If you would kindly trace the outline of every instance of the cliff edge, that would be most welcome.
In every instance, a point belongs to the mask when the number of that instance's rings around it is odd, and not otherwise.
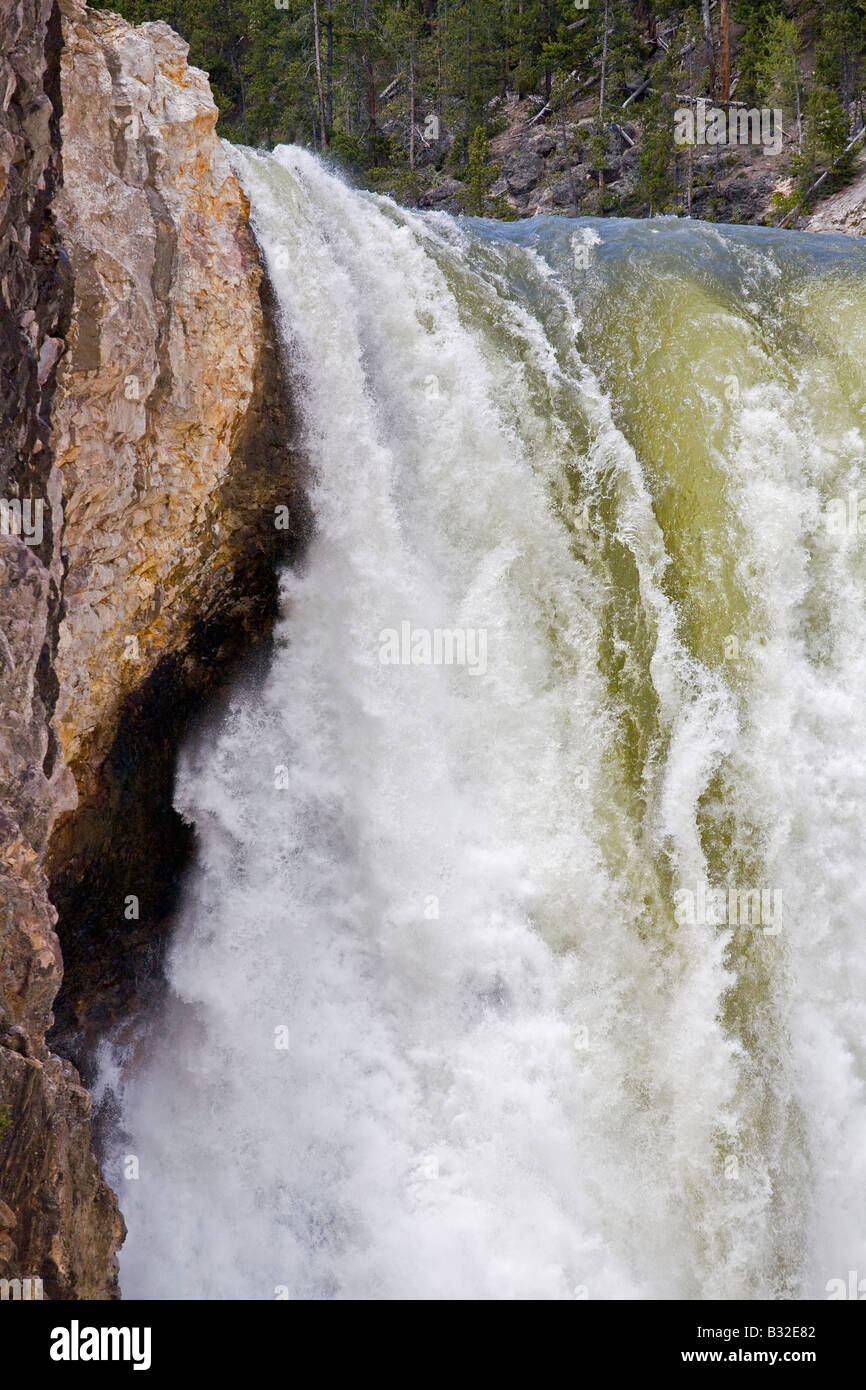
[[[288,540],[278,518],[299,511],[289,439],[291,416],[246,203],[215,132],[217,113],[205,75],[186,64],[187,46],[163,23],[136,26],[75,0],[18,0],[1,11],[0,224],[2,231],[0,514],[0,1278],[42,1278],[47,1298],[117,1298],[117,1253],[123,1222],[94,1156],[90,1097],[74,1066],[54,1054],[50,1029],[64,970],[82,968],[67,1015],[77,1024],[88,1015],[107,971],[100,930],[111,931],[115,975],[132,947],[122,906],[130,877],[151,852],[145,827],[124,817],[124,800],[153,797],[162,818],[170,814],[171,729],[154,730],[161,701],[181,707],[204,697],[224,663],[262,633],[273,601],[274,567]],[[98,871],[103,890],[99,924],[85,910]],[[129,725],[150,710],[147,739],[129,745]],[[147,786],[148,757],[159,742],[160,778]],[[142,933],[161,927],[144,903]],[[129,1007],[129,992],[117,989],[117,1007]]]

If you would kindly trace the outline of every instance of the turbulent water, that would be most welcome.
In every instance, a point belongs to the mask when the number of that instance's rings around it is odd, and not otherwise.
[[[282,574],[282,612],[270,670],[238,687],[227,711],[184,749],[175,802],[196,827],[197,849],[170,955],[168,1002],[136,1049],[104,1048],[102,1087],[118,1093],[123,1126],[112,1168],[130,1233],[120,1264],[124,1294],[137,1297],[419,1299],[822,1298],[829,1280],[866,1272],[866,874],[866,252],[849,240],[687,223],[539,219],[512,225],[423,216],[347,187],[308,153],[284,146],[272,156],[232,151],[279,302],[287,368],[300,413],[315,527],[303,564]]]

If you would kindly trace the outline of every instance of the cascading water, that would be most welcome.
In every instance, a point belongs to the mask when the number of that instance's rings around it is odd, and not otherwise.
[[[171,954],[166,1006],[134,1051],[104,1045],[102,1089],[118,1093],[123,1133],[111,1168],[130,1230],[120,1269],[126,1296],[232,1298],[823,1298],[827,1280],[866,1267],[866,942],[866,882],[859,872],[866,827],[866,545],[851,514],[866,471],[866,254],[851,241],[675,222],[457,223],[349,189],[307,152],[283,147],[271,156],[231,150],[276,291],[311,479],[315,531],[303,565],[282,575],[282,613],[270,673],[238,688],[227,714],[185,748],[175,800],[196,828],[198,848]],[[137,1156],[139,1179],[124,1182],[125,1155]]]

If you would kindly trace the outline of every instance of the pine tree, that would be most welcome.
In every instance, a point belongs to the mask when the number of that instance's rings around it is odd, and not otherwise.
[[[828,182],[832,185],[841,183],[850,172],[850,158],[845,155],[846,147],[849,142],[849,123],[847,111],[833,91],[816,81],[810,92],[805,115],[805,136],[801,147],[792,163],[803,205],[818,177],[828,171]]]
[[[736,98],[760,107],[764,104],[763,77],[761,71],[768,28],[774,16],[779,13],[778,0],[735,0],[734,19],[737,24],[742,26],[739,42],[738,64],[739,80]]]
[[[646,206],[650,216],[674,210],[676,197],[675,173],[676,161],[676,147],[674,143],[673,102],[668,93],[661,95],[655,94],[646,101],[643,113],[644,127],[638,163],[636,194]]]
[[[798,147],[803,143],[802,78],[800,71],[799,56],[801,44],[796,22],[775,14],[770,17],[761,50],[756,63],[756,80],[762,93],[760,105],[770,107],[779,106],[795,115],[798,133]]]
[[[824,0],[820,31],[815,53],[815,79],[825,88],[835,92],[846,110],[859,91],[862,111],[862,55],[864,32],[864,20],[862,15],[858,15],[850,0]]]
[[[468,160],[466,168],[463,201],[464,211],[476,216],[483,216],[488,209],[488,194],[499,173],[499,165],[491,165],[489,145],[483,126],[479,125],[474,130],[470,139]]]
[[[437,113],[451,143],[447,169],[478,184],[478,127],[488,140],[503,127],[506,94],[535,97],[548,125],[557,125],[563,153],[573,137],[567,131],[579,101],[593,101],[595,124],[590,150],[600,212],[605,212],[604,177],[611,160],[611,130],[628,92],[649,77],[653,87],[627,114],[645,128],[639,143],[639,179],[646,207],[676,206],[681,172],[688,209],[693,158],[670,146],[670,93],[703,94],[715,80],[717,97],[724,100],[731,67],[736,67],[738,99],[757,106],[781,106],[798,127],[803,162],[797,176],[802,184],[806,167],[822,170],[838,155],[843,124],[847,135],[863,122],[866,57],[866,0],[721,0],[715,9],[701,0],[683,0],[659,13],[652,0],[589,0],[586,8],[572,0],[90,0],[95,5],[119,10],[134,22],[164,19],[190,43],[190,61],[207,71],[219,110],[219,133],[239,142],[268,145],[288,141],[322,149],[352,168],[372,186],[399,187],[408,198],[420,187],[421,165],[444,159],[448,146],[425,138],[425,114]],[[814,40],[814,82],[801,55]],[[840,160],[832,177],[841,177],[848,165]]]

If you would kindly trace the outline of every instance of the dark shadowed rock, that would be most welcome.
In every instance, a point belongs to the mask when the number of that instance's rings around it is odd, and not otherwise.
[[[534,138],[531,143],[532,151],[541,157],[546,158],[552,154],[557,148],[555,140],[546,132]]]
[[[581,178],[576,171],[571,178],[568,174],[557,179],[552,186],[551,192],[553,204],[559,208],[571,208],[576,196],[579,200],[581,187]]]
[[[509,154],[503,165],[503,173],[509,192],[516,197],[524,197],[536,186],[543,173],[544,167],[543,161],[539,154],[527,149],[517,149]]]
[[[446,178],[424,193],[419,200],[420,206],[433,209],[444,210],[456,210],[456,201],[463,188],[463,184],[458,180]]]

